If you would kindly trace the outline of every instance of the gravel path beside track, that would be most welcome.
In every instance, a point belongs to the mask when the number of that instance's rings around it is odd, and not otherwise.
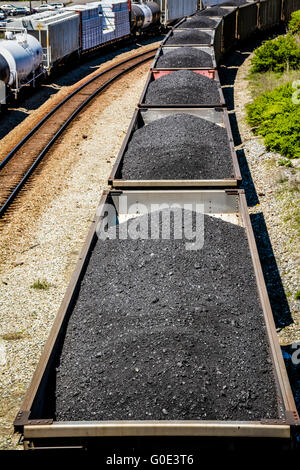
[[[17,437],[12,437],[12,423],[27,389],[56,314],[64,294],[103,189],[107,188],[106,183],[117,153],[125,135],[136,104],[144,86],[149,66],[148,62],[113,85],[91,104],[87,111],[73,123],[68,132],[52,150],[23,192],[11,216],[7,215],[1,227],[0,266],[0,311],[1,319],[0,342],[0,371],[1,375],[0,394],[0,448],[15,448]],[[37,281],[44,282],[45,289],[31,288]],[[37,117],[33,115],[32,120],[40,118],[44,108],[43,106]],[[124,59],[127,55],[122,54],[117,60]],[[67,91],[63,90],[60,94],[61,98]],[[23,126],[31,126],[26,121]],[[46,102],[45,107],[51,106]]]

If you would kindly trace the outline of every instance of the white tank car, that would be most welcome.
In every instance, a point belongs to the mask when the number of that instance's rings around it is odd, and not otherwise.
[[[42,48],[38,40],[29,34],[23,33],[15,34],[8,32],[6,34],[6,39],[0,41],[0,53],[5,59],[9,66],[10,73],[8,83],[9,86],[18,88],[22,83],[26,82],[26,79],[39,68],[42,62],[43,56]]]

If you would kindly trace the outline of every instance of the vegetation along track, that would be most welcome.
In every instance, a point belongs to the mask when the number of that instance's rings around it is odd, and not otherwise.
[[[92,99],[118,78],[129,71],[154,57],[157,49],[152,49],[145,52],[137,54],[118,63],[96,75],[76,89],[47,114],[13,149],[0,163],[0,217],[2,217],[21,189],[42,160],[50,148],[66,128],[79,113],[89,104]]]

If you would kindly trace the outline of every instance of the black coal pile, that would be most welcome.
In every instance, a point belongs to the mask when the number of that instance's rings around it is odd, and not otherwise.
[[[100,420],[187,420],[192,419],[215,420],[257,420],[278,418],[277,399],[262,312],[260,305],[245,232],[243,228],[206,215],[204,221],[204,248],[198,251],[186,250],[185,240],[112,240],[98,241],[91,256],[76,305],[69,321],[56,378],[56,420],[61,421]],[[140,224],[150,223],[148,216],[142,216]]]
[[[188,47],[179,47],[169,52],[164,52],[158,59],[156,66],[158,68],[184,68],[209,67],[207,68],[213,67],[213,63],[212,58],[208,53],[198,48]]]
[[[149,180],[174,179],[221,179],[234,177],[232,159],[226,129],[207,120],[188,114],[182,113],[168,116],[154,121],[147,125],[135,131],[123,159],[122,174],[123,179]]]
[[[225,16],[230,13],[230,10],[226,9],[227,8],[216,7],[212,7],[196,13],[197,16]]]
[[[166,105],[173,104],[177,105],[188,104],[220,104],[220,95],[216,81],[197,73],[187,70],[178,70],[153,81],[149,85],[145,98],[145,103],[149,104]]]
[[[217,25],[217,21],[210,18],[208,18],[195,16],[191,18],[188,18],[181,23],[179,27],[180,28],[213,28]]]
[[[238,6],[250,3],[252,2],[248,2],[245,0],[230,0],[228,1],[227,1],[223,3],[222,2],[222,6]],[[218,6],[219,5],[214,5],[214,7]]]
[[[189,31],[174,31],[173,33],[168,39],[165,44],[168,45],[175,45],[180,44],[184,45],[191,44],[189,45],[206,44],[211,44],[211,36],[207,33],[203,31],[193,30]]]

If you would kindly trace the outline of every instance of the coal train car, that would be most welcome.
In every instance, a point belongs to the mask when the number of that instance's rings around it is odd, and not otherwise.
[[[114,448],[155,448],[155,453],[171,445],[183,454],[187,445],[197,450],[223,448],[277,450],[292,446],[293,433],[299,419],[283,361],[248,213],[245,195],[240,190],[149,190],[145,187],[139,190],[110,191],[105,193],[95,218],[28,392],[15,421],[15,429],[22,433],[25,449],[74,448],[102,450],[100,455]],[[234,265],[240,279],[228,274],[223,280],[222,295],[229,290],[240,302],[246,289],[248,300],[247,308],[240,303],[236,314],[231,317],[232,307],[222,303],[215,307],[215,292],[210,282],[211,268],[207,267],[200,275],[202,258],[200,252],[177,248],[173,254],[171,245],[158,252],[165,242],[151,244],[143,276],[137,274],[144,258],[132,259],[126,278],[121,281],[121,273],[125,275],[118,239],[112,239],[109,244],[98,236],[102,218],[108,221],[108,229],[154,212],[153,206],[164,207],[171,206],[201,211],[205,221],[206,236],[214,239],[212,251],[208,253],[210,266],[219,269],[214,273],[215,282],[222,280],[224,263],[232,273],[231,263],[237,246],[243,248],[238,256],[246,262]],[[162,308],[163,296],[177,281],[177,261],[190,265],[192,279],[207,279],[203,288],[207,314],[202,313],[203,300],[198,299],[196,284],[191,290],[182,279],[173,293],[169,308]],[[128,241],[121,247],[126,256],[131,242],[136,256],[139,249],[147,250],[147,240]],[[140,299],[132,298],[133,289],[125,290],[121,288],[134,282]],[[200,345],[215,345],[212,355],[205,356]],[[237,237],[231,250],[227,245],[229,231]],[[150,268],[164,277],[160,280],[147,273]],[[93,273],[104,268],[106,279]],[[165,268],[160,257],[169,252]],[[123,293],[114,296],[116,282]],[[225,362],[233,369],[225,376]],[[109,206],[115,215],[105,218]],[[224,234],[210,233],[214,226]],[[244,282],[245,277],[251,279],[249,288]],[[166,370],[160,368],[167,357]],[[119,312],[119,320],[115,319],[113,312]],[[190,318],[187,312],[196,309]],[[184,302],[190,302],[186,312]],[[109,295],[108,286],[114,291]]]
[[[114,449],[134,449],[147,459],[147,449],[160,453],[167,448],[180,452],[203,449],[280,450],[293,447],[296,430],[300,423],[277,336],[271,308],[243,190],[237,189],[240,178],[227,112],[219,87],[216,62],[205,48],[211,47],[219,58],[240,40],[244,40],[262,25],[263,14],[257,16],[256,27],[253,12],[261,2],[250,2],[231,9],[232,1],[222,9],[212,6],[179,23],[164,42],[153,63],[139,106],[134,115],[110,178],[111,189],[104,194],[27,394],[14,423],[16,431],[21,432],[25,449],[65,448],[102,450],[102,455]],[[195,238],[167,237],[158,244],[167,208],[171,209],[182,235],[191,219],[197,247],[187,247]],[[268,28],[280,21],[272,0],[269,7],[275,14],[267,18]],[[209,46],[195,44],[196,30],[201,30],[200,41],[208,36]],[[135,230],[143,223],[147,229],[140,237]],[[185,41],[190,35],[191,39],[174,47],[173,40]],[[124,234],[126,230],[133,235],[129,242]],[[228,177],[228,167],[234,172],[234,178]],[[248,6],[250,22],[245,22]],[[185,210],[196,217],[189,219]],[[176,220],[178,210],[184,211]],[[164,68],[158,64],[162,57]],[[190,63],[184,62],[190,54]],[[195,225],[198,216],[201,225]]]
[[[202,10],[197,12],[194,16],[182,19],[174,28],[179,30],[190,29],[210,30],[214,35],[214,47],[217,64],[222,55],[230,50],[240,41],[246,40],[257,31],[261,31],[268,30],[277,26],[283,22],[287,23],[290,19],[291,13],[300,9],[300,0],[261,0],[255,1],[232,0],[219,4],[211,5]]]

